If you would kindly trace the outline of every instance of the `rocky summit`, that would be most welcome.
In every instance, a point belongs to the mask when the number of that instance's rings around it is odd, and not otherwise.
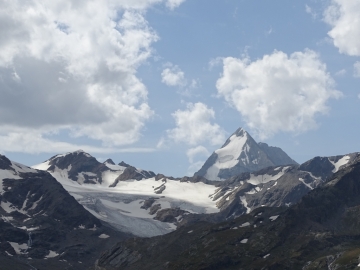
[[[258,143],[252,138],[248,132],[241,128],[240,128],[230,136],[222,147],[214,152],[206,161],[200,170],[193,175],[200,176],[210,180],[224,180],[241,173],[257,171],[270,166],[292,165],[297,163],[293,160],[281,149],[277,147],[273,147],[269,146],[265,143]]]

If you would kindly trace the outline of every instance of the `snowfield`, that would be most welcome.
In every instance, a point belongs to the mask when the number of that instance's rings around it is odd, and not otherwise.
[[[148,210],[141,208],[147,199],[151,198],[155,199],[154,205],[159,204],[161,209],[174,208],[179,208],[190,213],[215,213],[220,211],[210,196],[215,193],[217,188],[215,186],[202,183],[194,183],[182,182],[165,178],[160,180],[155,180],[155,178],[144,179],[139,181],[135,180],[120,181],[115,187],[109,187],[115,180],[124,171],[125,167],[115,165],[105,164],[110,170],[102,173],[103,182],[95,184],[87,184],[82,182],[84,174],[92,175],[88,172],[79,173],[77,182],[69,179],[68,174],[70,167],[64,170],[62,170],[56,167],[54,172],[50,172],[74,198],[96,217],[107,222],[119,230],[132,233],[139,236],[147,237],[164,234],[175,230],[176,226],[172,223],[162,222],[154,219],[156,214],[151,215]],[[48,162],[43,163],[32,167],[38,169],[45,169],[49,168]],[[156,188],[162,186],[166,187],[161,194],[156,194]]]

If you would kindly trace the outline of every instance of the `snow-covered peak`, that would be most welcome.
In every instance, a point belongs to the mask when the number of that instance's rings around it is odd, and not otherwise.
[[[249,146],[247,143],[247,137],[246,133],[241,136],[237,136],[237,134],[233,134],[229,139],[227,144],[221,148],[215,151],[215,152],[218,156],[218,162],[220,167],[223,168],[230,168],[235,166],[238,161],[238,158],[243,151],[245,152],[245,153],[249,151]],[[247,162],[248,164],[248,159]]]
[[[253,139],[249,133],[242,128],[239,128],[230,136],[222,147],[214,152],[205,163],[203,166],[195,175],[201,176],[211,180],[224,180],[232,176],[234,176],[244,172],[252,172],[271,166],[298,164],[290,158],[284,151],[277,147],[272,147],[265,144],[260,145]]]

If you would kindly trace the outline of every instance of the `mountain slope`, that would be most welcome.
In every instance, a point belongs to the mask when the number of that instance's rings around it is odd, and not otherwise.
[[[233,220],[215,224],[201,222],[182,228],[165,236],[148,239],[135,238],[130,241],[121,242],[106,252],[102,254],[96,264],[97,270],[132,269],[189,269],[283,269],[358,269],[360,250],[360,159],[358,155],[348,166],[344,166],[330,178],[324,186],[315,189],[305,196],[298,204],[288,208],[273,208],[261,207],[248,214]]]
[[[33,169],[9,160],[4,156],[0,155],[0,261],[1,269],[19,269],[23,266],[29,268],[28,264],[40,269],[65,269],[71,265],[77,269],[86,269],[90,266],[94,256],[104,248],[125,237],[125,235],[103,226],[101,222],[82,207],[49,173]]]
[[[274,147],[270,147],[266,144],[263,143],[257,144],[253,138],[244,129],[240,128],[232,134],[222,147],[214,152],[207,160],[199,171],[194,174],[196,176],[201,176],[211,180],[224,180],[245,172],[253,172],[271,166],[276,166],[298,164],[293,160],[284,152],[280,148]]]

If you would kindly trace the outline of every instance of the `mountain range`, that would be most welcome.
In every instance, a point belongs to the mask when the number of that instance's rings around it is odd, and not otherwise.
[[[270,251],[283,240],[289,247],[294,244],[295,226],[303,238],[299,242],[316,237],[306,232],[308,224],[313,224],[315,229],[321,228],[328,233],[332,227],[314,220],[315,216],[306,217],[310,205],[302,206],[307,198],[317,199],[311,194],[318,194],[325,201],[317,200],[318,208],[322,209],[327,206],[333,193],[341,200],[347,200],[343,191],[335,191],[348,183],[344,180],[339,181],[344,184],[328,186],[337,179],[353,177],[360,163],[360,153],[355,153],[330,157],[316,157],[299,165],[279,148],[256,142],[246,131],[240,128],[227,140],[223,146],[212,154],[201,169],[191,177],[176,178],[136,168],[123,161],[117,164],[111,159],[101,162],[82,150],[54,156],[42,163],[31,168],[0,156],[0,261],[3,269],[93,269],[96,260],[96,269],[301,269],[305,258],[311,260],[302,253],[299,258],[285,262],[279,254],[296,256],[288,250],[275,249],[277,253]],[[269,262],[260,263],[258,256],[268,258],[267,254],[259,253],[260,249],[271,254],[277,254],[276,264],[281,268],[266,268]],[[297,220],[303,218],[308,222],[304,228],[294,224],[291,218]],[[350,205],[346,204],[337,209],[340,220]],[[263,240],[269,229],[271,238],[271,242]],[[283,222],[279,228],[273,226],[279,219]],[[345,220],[339,229],[345,231],[347,227]],[[329,254],[334,251],[329,247]]]
[[[121,242],[106,252],[102,254],[96,264],[96,270],[111,269],[175,269],[187,269],[191,270],[200,269],[290,269],[359,269],[360,243],[360,156],[357,156],[351,164],[342,168],[328,179],[324,185],[313,190],[303,197],[298,204],[288,207],[260,207],[235,219],[218,223],[200,222],[182,227],[173,233],[152,238],[137,238]]]

